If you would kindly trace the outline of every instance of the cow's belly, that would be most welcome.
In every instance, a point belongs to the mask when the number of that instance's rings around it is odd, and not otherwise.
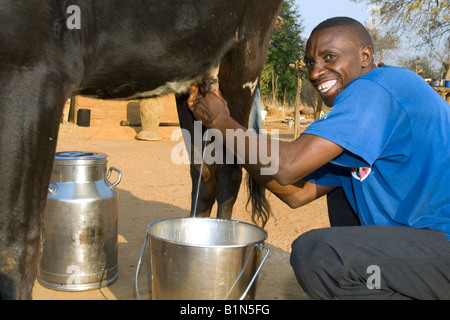
[[[195,79],[168,82],[161,86],[155,89],[149,91],[139,92],[127,98],[131,100],[134,99],[140,99],[166,95],[170,93],[180,94],[189,92],[191,86],[196,84],[201,83],[202,78],[193,78]]]
[[[166,95],[172,93],[179,94],[188,93],[191,87],[194,85],[202,84],[206,82],[218,82],[219,65],[202,74],[192,78],[186,78],[179,80],[169,81],[155,88],[152,88],[148,90],[134,90],[132,85],[125,84],[120,86],[106,89],[82,89],[78,94],[90,97],[109,100],[129,100],[149,98]]]

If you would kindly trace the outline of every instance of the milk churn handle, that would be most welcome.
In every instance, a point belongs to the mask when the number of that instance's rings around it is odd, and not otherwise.
[[[260,271],[268,256],[270,252],[270,249],[265,245],[263,245],[263,249],[264,247],[267,251],[266,254],[262,260],[254,275],[246,289],[242,296],[241,296],[239,300],[243,300],[251,287],[256,279]]]
[[[107,178],[108,180],[111,175],[111,171],[116,171],[118,174],[118,178],[116,182],[112,183],[113,188],[114,187],[117,186],[120,182],[122,177],[122,173],[121,170],[118,169],[114,167],[110,167],[107,174]]]

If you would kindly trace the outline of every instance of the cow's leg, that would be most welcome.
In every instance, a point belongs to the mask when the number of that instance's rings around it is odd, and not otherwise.
[[[199,179],[201,165],[193,161],[195,135],[200,134],[194,131],[194,123],[195,119],[187,107],[187,101],[188,95],[177,96],[177,108],[181,127],[189,132],[192,142],[185,141],[186,147],[191,149],[191,176],[192,182],[191,215],[202,216],[210,216],[211,209],[216,199],[218,204],[217,218],[231,219],[233,207],[237,198],[242,180],[242,167],[234,161],[233,163],[226,163],[226,152],[225,147],[223,153],[224,157],[222,162],[210,165],[203,164],[202,178]],[[226,71],[219,74],[220,80],[220,87],[224,96],[228,103],[232,117],[244,126],[247,126],[256,88],[258,83],[260,70],[263,67],[255,62],[257,66],[250,74],[245,76],[241,74],[244,63],[241,50],[235,49],[228,53],[224,63]],[[252,78],[252,74],[255,77],[254,81],[250,82],[246,79]]]
[[[265,60],[265,51],[263,43],[268,43],[267,35],[263,34],[259,35],[257,34],[251,38],[247,39],[228,52],[222,61],[219,73],[219,81],[222,94],[227,103],[232,117],[242,125],[247,127],[249,124],[249,119],[252,106],[261,106],[258,104],[253,104],[256,92],[259,85],[259,79]],[[236,165],[226,165],[222,166],[218,166],[217,172],[218,180],[218,193],[217,197],[219,208],[219,212],[225,217],[231,216],[231,209],[237,197],[242,177],[242,170],[240,166]],[[248,184],[249,192],[249,201],[252,205],[252,217],[254,221],[264,225],[270,213],[270,206],[265,196],[264,188],[253,179],[249,178]]]
[[[217,217],[224,219],[232,219],[232,210],[238,195],[242,179],[242,169],[240,165],[234,164],[221,164],[217,166],[217,196],[218,210]]]
[[[202,135],[204,132],[196,132],[194,124],[195,119],[187,106],[187,101],[188,95],[180,95],[176,97],[178,115],[181,128],[188,131],[191,141],[184,141],[187,149],[191,150],[191,158],[190,171],[192,182],[191,207],[191,216],[206,217],[210,216],[212,207],[215,201],[217,192],[217,179],[214,166],[209,166],[204,163],[202,166],[200,162],[202,150],[195,150],[194,139],[198,139],[197,135]],[[195,158],[198,161],[194,161],[194,156],[197,151],[197,155]],[[203,148],[203,141],[201,141],[201,145]]]
[[[211,168],[203,163],[203,167],[198,164],[191,164],[192,189],[191,204],[191,216],[200,217],[209,217],[211,214],[211,210],[216,198],[217,192],[217,179]],[[200,170],[201,172],[201,178],[200,175]]]
[[[13,67],[9,70],[3,67],[0,76],[0,189],[0,293],[2,299],[30,299],[33,285],[36,278],[41,251],[43,220],[43,214],[54,155],[60,118],[65,99],[62,86],[63,80],[48,74],[48,67],[35,65],[28,67]]]

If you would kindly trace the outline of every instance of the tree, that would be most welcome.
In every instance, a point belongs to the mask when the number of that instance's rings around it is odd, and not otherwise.
[[[434,58],[440,61],[444,69],[443,73],[446,79],[450,79],[450,57],[448,50],[450,47],[450,5],[448,0],[351,0],[356,3],[365,2],[378,9],[380,17],[380,25],[398,34],[412,43],[419,39],[417,46],[424,50],[426,49]]]
[[[297,85],[297,78],[294,71],[290,69],[289,64],[299,59],[304,51],[305,41],[301,36],[303,28],[301,24],[301,19],[300,15],[297,11],[294,0],[286,0],[283,4],[280,13],[280,19],[272,35],[271,41],[269,46],[267,58],[261,78],[260,84],[262,94],[267,95],[272,95],[277,99],[294,99]]]
[[[391,52],[399,48],[399,40],[397,35],[390,32],[382,33],[378,30],[369,30],[371,37],[375,47],[375,58],[378,61],[383,61],[386,57],[386,52]]]
[[[415,72],[420,75],[424,78],[436,78],[436,75],[440,72],[437,70],[435,70],[430,58],[425,56],[414,56],[410,57],[405,57],[400,59],[400,65]]]

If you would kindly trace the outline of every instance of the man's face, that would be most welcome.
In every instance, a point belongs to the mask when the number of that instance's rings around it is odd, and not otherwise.
[[[332,107],[334,100],[345,88],[351,81],[361,76],[371,70],[374,66],[372,62],[372,52],[370,48],[361,48],[356,42],[349,39],[350,37],[346,36],[343,27],[332,27],[314,32],[307,43],[305,58],[305,62],[308,68],[309,78],[313,85],[320,94],[324,102],[327,106]]]

